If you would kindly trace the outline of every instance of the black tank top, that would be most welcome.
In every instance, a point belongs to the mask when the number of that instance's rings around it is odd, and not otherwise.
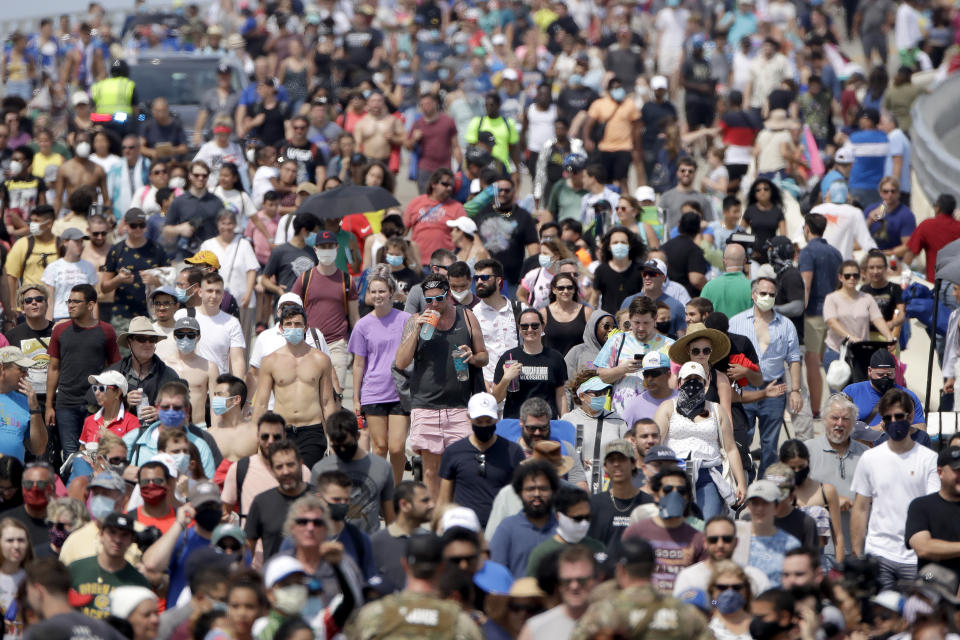
[[[547,319],[544,330],[544,345],[559,352],[564,356],[573,346],[583,343],[583,333],[586,327],[585,306],[582,305],[574,319],[568,322],[559,322],[552,315],[548,304],[546,308]]]
[[[455,322],[450,329],[443,331],[437,328],[429,341],[419,340],[414,357],[414,368],[411,378],[411,390],[412,408],[440,409],[453,408],[465,408],[470,397],[472,388],[471,381],[458,382],[452,356],[453,349],[463,344],[472,345],[463,308],[457,305]],[[471,376],[477,374],[471,366]]]

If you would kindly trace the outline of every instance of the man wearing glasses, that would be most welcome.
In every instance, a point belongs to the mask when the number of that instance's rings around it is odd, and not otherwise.
[[[712,518],[705,524],[704,531],[706,542],[707,558],[680,571],[675,580],[673,592],[676,598],[689,589],[700,589],[706,592],[716,563],[728,560],[738,561],[733,557],[740,543],[734,521],[727,515],[719,515]],[[769,588],[769,580],[765,574],[755,567],[745,566],[743,562],[739,562],[749,580],[751,593],[761,594]],[[744,548],[739,554],[745,559],[749,554]]]
[[[112,314],[110,321],[117,333],[123,333],[129,326],[131,318],[148,315],[146,292],[146,284],[159,284],[158,279],[143,273],[147,270],[162,267],[168,264],[167,256],[159,245],[148,240],[146,236],[147,216],[141,209],[132,208],[124,214],[124,221],[128,230],[127,238],[111,247],[104,264],[101,288],[106,293],[115,292]]]
[[[27,376],[27,372],[36,362],[16,347],[7,346],[0,349],[0,411],[3,415],[3,430],[0,439],[0,453],[23,461],[26,445],[34,455],[44,454],[47,442],[47,434],[43,419],[43,412],[33,386]]]
[[[27,380],[33,388],[42,406],[45,402],[48,357],[47,352],[54,323],[47,318],[48,301],[48,292],[45,286],[41,284],[24,285],[18,293],[19,306],[26,320],[5,333],[9,344],[20,349],[27,357],[32,359],[35,365],[27,371]]]
[[[216,216],[223,207],[222,200],[206,189],[211,171],[208,165],[202,161],[196,160],[190,163],[188,173],[189,187],[186,193],[174,199],[166,216],[166,223],[163,229],[163,239],[168,242],[177,242],[177,253],[171,259],[182,260],[196,252],[202,242],[217,235]]]

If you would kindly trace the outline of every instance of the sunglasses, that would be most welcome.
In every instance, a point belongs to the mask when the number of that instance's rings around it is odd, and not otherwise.
[[[199,335],[195,332],[183,331],[175,331],[174,334],[175,339],[196,339]],[[173,303],[165,303],[169,305]]]
[[[860,277],[860,273],[845,273],[841,275],[844,280],[851,279],[856,279]]]
[[[23,300],[23,304],[29,304],[36,303],[40,304],[46,301],[46,298],[43,296],[33,296],[29,297],[25,297]]]
[[[711,544],[715,544],[721,540],[725,543],[730,544],[735,540],[735,535],[720,535],[718,536],[707,536],[706,538],[707,542]]]
[[[313,525],[314,528],[320,528],[325,526],[324,520],[319,518],[295,518],[294,523],[298,526],[302,526]]]
[[[479,554],[470,554],[472,555],[456,556],[445,557],[445,562],[451,565],[459,565],[463,563],[467,563],[471,564],[476,562],[479,558]]]
[[[128,339],[134,342],[141,343],[156,343],[157,339],[151,336],[145,336],[133,335],[128,337]]]
[[[473,281],[486,282],[495,276],[491,274],[478,274],[473,276]]]
[[[575,290],[575,287],[571,285],[563,285],[561,286],[557,286],[555,287],[555,291],[560,292],[571,292]]]
[[[118,457],[113,457],[107,459],[108,464],[116,466],[122,464],[126,463],[126,458],[122,456]]]
[[[69,531],[72,525],[64,523],[56,522],[46,522],[47,526],[52,529],[57,530],[55,531],[62,532]]]
[[[28,490],[36,488],[43,490],[52,485],[52,482],[45,480],[22,480],[22,487],[24,490]]]
[[[93,384],[95,385],[91,385],[91,389],[95,392],[104,393],[106,390],[111,388],[115,389],[119,388],[117,386],[113,385]]]
[[[559,578],[558,581],[559,585],[563,587],[568,587],[575,583],[581,587],[585,587],[594,579],[590,576],[585,576],[583,577]]]
[[[524,425],[523,428],[533,433],[547,433],[550,428],[549,424],[545,425]]]
[[[887,422],[901,421],[907,419],[907,414],[902,412],[898,412],[896,413],[886,414],[882,416],[883,420]]]
[[[104,237],[108,235],[108,232],[104,231],[100,232],[89,232],[89,235],[93,237]]]
[[[143,478],[145,479],[140,479],[139,483],[141,487],[152,485],[161,486],[165,485],[166,481],[164,478]]]
[[[685,486],[667,485],[663,485],[661,488],[662,493],[666,495],[674,491],[678,493],[683,496],[687,496],[689,493],[689,489]]]
[[[541,323],[519,323],[519,327],[522,331],[533,330],[537,330],[541,327]]]
[[[665,375],[669,369],[657,368],[655,369],[643,370],[643,376],[645,377],[654,378],[662,376],[660,375]]]
[[[218,547],[222,550],[229,553],[236,553],[240,551],[242,547],[239,543],[231,539],[227,539],[218,543]]]
[[[67,301],[67,305],[75,305],[84,304],[87,302],[84,300],[68,299]]]
[[[655,278],[661,275],[659,272],[653,271],[645,271],[641,274],[643,278]]]
[[[484,478],[487,476],[486,469],[486,457],[484,453],[475,453],[475,459],[478,464],[478,475]]]
[[[128,228],[133,229],[143,229],[147,227],[146,223],[128,223]]]
[[[702,347],[704,348],[694,347],[689,350],[693,356],[697,356],[701,354],[709,356],[712,352],[712,347]]]
[[[446,297],[446,293],[436,296],[424,296],[424,300],[426,304],[439,303],[444,301]]]
[[[259,438],[261,442],[275,441],[279,441],[283,439],[283,434],[261,434]]]
[[[191,173],[190,175],[195,178],[203,179],[207,179],[210,175],[207,173]]]
[[[452,182],[439,182],[438,185],[445,187],[450,188],[454,185],[453,184]]]
[[[718,583],[714,585],[716,590],[721,591],[733,590],[737,592],[741,592],[745,586],[743,583],[725,584]]]
[[[158,410],[169,411],[181,411],[185,409],[184,405],[162,405],[158,406]]]

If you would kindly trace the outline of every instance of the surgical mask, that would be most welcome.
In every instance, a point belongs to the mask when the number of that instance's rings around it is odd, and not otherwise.
[[[188,452],[179,453],[171,454],[172,458],[173,458],[179,473],[186,473],[188,469],[190,460]]]
[[[336,522],[341,522],[346,519],[349,509],[349,503],[335,503],[333,504],[328,504],[331,519]]]
[[[581,86],[583,83],[583,79],[582,75],[578,74],[572,74],[569,78],[569,82],[570,86],[577,87]]]
[[[629,244],[617,243],[610,245],[610,249],[612,254],[615,259],[624,259],[628,257],[630,252],[630,248]]]
[[[180,303],[186,303],[190,296],[189,292],[191,287],[185,289],[177,286],[175,288],[175,295],[177,299]]]
[[[162,409],[158,411],[158,418],[161,424],[166,427],[179,427],[185,420],[186,416],[183,410],[172,409],[166,410]]]
[[[447,68],[440,68],[437,72],[439,79],[443,80],[447,80],[450,75],[450,70]]]
[[[665,335],[669,333],[671,323],[668,320],[663,322],[657,322],[655,326],[658,332]]]
[[[216,507],[212,508],[204,508],[197,511],[195,517],[196,523],[205,530],[212,531],[221,522],[221,510]]]
[[[387,254],[385,257],[386,263],[392,267],[401,267],[404,263],[404,256],[400,255]]]
[[[29,231],[31,235],[36,236],[40,235],[42,232],[42,223],[36,222],[29,222]]]
[[[755,302],[756,307],[761,311],[765,312],[771,310],[775,305],[775,298],[770,296],[758,296]]]
[[[744,596],[739,592],[732,589],[727,589],[722,592],[712,603],[721,614],[731,614],[742,609],[746,603]]]
[[[659,502],[659,516],[663,519],[668,519],[682,517],[686,508],[686,500],[678,491],[674,490],[662,497]]]
[[[875,379],[871,379],[872,384],[879,392],[881,396],[894,387],[895,383],[893,379],[888,377],[882,377]]]
[[[83,159],[87,158],[90,154],[91,148],[90,142],[83,141],[78,143],[75,150],[75,155],[80,158]]]
[[[400,59],[397,63],[397,67],[402,70],[406,70],[410,68],[412,62],[408,59]]]
[[[776,622],[768,622],[757,616],[754,616],[749,626],[749,633],[754,640],[770,640],[778,635],[791,628],[790,626],[783,626]]]
[[[172,189],[183,189],[186,184],[186,179],[181,176],[176,176],[169,179],[169,187]]]
[[[569,544],[577,544],[585,537],[590,526],[590,521],[589,519],[578,522],[562,513],[557,513],[558,526],[557,532],[564,541]]]
[[[194,338],[177,338],[175,340],[177,349],[182,353],[187,354],[192,353],[195,349],[197,340]]]
[[[228,411],[231,407],[228,407],[228,401],[232,398],[213,396],[210,401],[212,411],[217,415],[222,415]]]
[[[550,266],[554,261],[552,256],[541,254],[538,257],[538,261],[541,268],[546,268]]]
[[[457,302],[462,303],[467,297],[470,293],[469,289],[462,291],[458,292],[451,290],[450,292],[451,294]]]
[[[9,168],[11,175],[17,175],[23,171],[24,165],[21,161],[14,160],[10,162]]]
[[[280,612],[289,616],[297,615],[302,611],[306,604],[308,599],[308,590],[306,585],[300,584],[297,584],[273,589],[274,601],[274,605]]]
[[[304,335],[304,328],[298,327],[290,327],[283,329],[283,334],[286,341],[293,345],[296,345],[303,341]]]
[[[902,441],[909,435],[910,425],[909,421],[905,420],[899,420],[901,421],[896,421],[886,424],[884,428],[892,441]]]
[[[495,435],[496,425],[484,426],[472,423],[472,431],[479,442],[486,443]]]
[[[107,516],[115,510],[116,505],[116,501],[108,496],[98,495],[91,495],[87,501],[88,512],[93,519],[99,522],[103,521]]]
[[[315,251],[319,264],[327,266],[332,264],[336,261],[337,249],[318,249]]]
[[[306,246],[311,247],[315,247],[317,235],[316,232],[311,232],[304,240]]]
[[[255,163],[256,151],[254,148],[250,148],[245,151],[245,156],[249,164]],[[171,179],[171,185],[173,180]]]
[[[334,452],[341,461],[348,462],[353,460],[359,447],[358,443],[354,442],[353,444],[344,446],[334,446],[333,448]]]
[[[617,102],[621,102],[625,99],[626,95],[625,89],[618,87],[610,90],[610,96],[613,100]]]
[[[603,411],[605,407],[606,399],[606,395],[602,396],[595,396],[590,398],[589,405],[590,409],[594,411]]]
[[[678,392],[676,407],[679,414],[691,420],[702,412],[705,405],[705,386],[703,381],[698,378],[692,378],[681,385]]]

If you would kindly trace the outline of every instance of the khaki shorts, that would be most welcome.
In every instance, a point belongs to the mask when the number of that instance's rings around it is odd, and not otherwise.
[[[824,354],[827,326],[822,316],[804,316],[804,345],[808,353]]]
[[[411,450],[416,453],[423,451],[434,454],[439,455],[451,444],[468,436],[472,431],[471,423],[466,408],[446,409],[432,409],[414,408],[411,412],[411,424],[409,434],[408,445]]]

